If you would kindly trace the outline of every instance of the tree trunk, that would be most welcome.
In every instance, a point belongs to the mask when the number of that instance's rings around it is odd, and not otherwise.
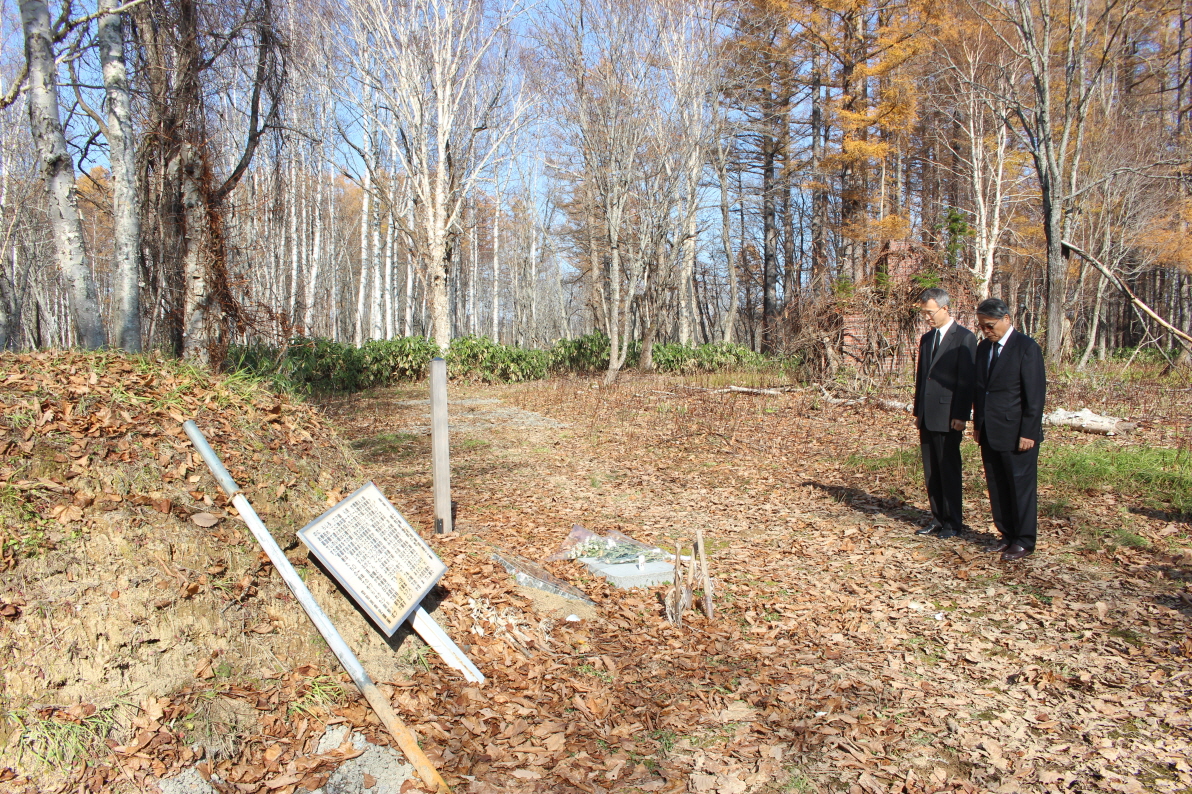
[[[94,281],[86,259],[82,224],[77,207],[74,164],[67,151],[66,141],[60,119],[55,60],[52,48],[53,34],[48,6],[45,0],[22,0],[19,4],[25,41],[25,53],[28,66],[28,101],[31,132],[49,197],[49,211],[59,268],[67,291],[70,312],[75,326],[79,344],[86,349],[97,349],[107,344]]]
[[[773,353],[776,347],[775,332],[775,322],[777,311],[777,291],[778,273],[777,252],[778,234],[775,195],[776,187],[776,164],[777,138],[772,134],[775,114],[772,97],[767,96],[765,101],[767,129],[762,138],[763,268],[763,285],[761,331],[761,353]]]
[[[112,318],[117,346],[131,353],[142,351],[140,292],[141,258],[141,233],[140,198],[137,192],[135,157],[136,140],[131,118],[131,100],[124,53],[124,14],[109,13],[99,19],[97,38],[108,107],[106,138],[108,142],[113,184],[113,220],[115,267]],[[98,0],[98,10],[110,12],[121,5],[120,0]]]
[[[493,342],[500,343],[500,301],[501,221],[501,185],[499,177],[496,184],[492,225],[492,280],[491,309],[492,313],[491,324],[491,334]]]
[[[323,215],[322,211],[324,183],[324,176],[322,168],[322,156],[317,159],[317,167],[314,175],[315,181],[315,196],[313,210],[313,237],[309,267],[306,277],[304,301],[304,318],[302,332],[304,336],[313,336],[313,308],[315,300],[315,292],[322,256]],[[335,300],[334,294],[332,300],[333,304]]]
[[[207,363],[210,359],[210,336],[208,332],[209,285],[207,280],[210,224],[209,209],[200,183],[202,166],[194,147],[184,143],[179,153],[170,164],[171,178],[181,187],[184,223],[185,255],[183,261],[185,295],[182,334],[182,354],[184,358]]]
[[[371,190],[370,175],[367,168],[363,176],[361,217],[360,222],[360,251],[359,278],[354,335],[355,346],[360,347],[365,340],[365,313],[367,306],[366,300],[369,274],[370,270],[369,243],[370,195]]]
[[[288,224],[288,235],[290,243],[290,273],[287,285],[285,321],[289,331],[296,323],[296,304],[300,263],[299,244],[299,190],[296,163],[296,158],[291,157],[289,167],[287,212]]]
[[[811,284],[813,293],[826,291],[829,278],[826,233],[828,202],[827,189],[821,172],[824,149],[827,133],[823,118],[823,100],[818,53],[813,61],[811,122],[810,126],[811,142],[811,173],[813,181],[810,227],[811,243]]]
[[[724,315],[720,318],[719,341],[726,344],[733,343],[739,295],[736,274],[736,266],[732,249],[731,208],[729,200],[727,162],[727,152],[718,149],[716,160],[720,193],[721,225],[721,241],[725,262],[729,294],[728,299],[728,307]],[[722,141],[717,146],[726,146]]]

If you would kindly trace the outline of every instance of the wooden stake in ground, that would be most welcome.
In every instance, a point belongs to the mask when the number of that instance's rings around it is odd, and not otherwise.
[[[673,584],[664,598],[664,604],[668,621],[677,626],[682,626],[682,616],[690,603],[690,590],[684,586],[683,577],[683,547],[681,543],[676,543],[675,560],[673,572]]]
[[[697,529],[697,535],[696,542],[702,582],[703,595],[702,599],[705,615],[709,620],[713,618],[714,612],[712,583],[706,559],[704,539],[702,529]]]
[[[334,653],[425,784],[439,794],[448,794],[451,790],[417,743],[417,738],[394,713],[387,698],[380,692],[351,649],[343,639],[293,567],[193,421],[186,421],[182,427],[220,486],[224,490],[279,574],[320,632]]]
[[[450,491],[449,433],[448,420],[447,387],[447,368],[445,360],[441,358],[436,358],[431,361],[430,370],[430,392],[432,427],[432,470],[434,505],[434,525],[437,534],[447,534],[454,531]]]

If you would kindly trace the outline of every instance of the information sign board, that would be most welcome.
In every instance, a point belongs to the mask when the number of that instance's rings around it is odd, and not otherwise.
[[[311,551],[356,601],[388,635],[392,635],[415,609],[446,571],[445,565],[373,482],[369,482],[309,523],[298,534]]]

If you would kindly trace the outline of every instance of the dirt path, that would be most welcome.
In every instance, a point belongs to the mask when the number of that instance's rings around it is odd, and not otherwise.
[[[935,792],[940,791],[1191,791],[1192,650],[1187,594],[1189,525],[1099,494],[1081,509],[1128,525],[1145,547],[1097,548],[1082,513],[1044,518],[1039,553],[1013,567],[980,552],[989,535],[976,531],[951,541],[923,540],[912,533],[926,514],[910,467],[868,465],[914,446],[908,417],[822,405],[806,394],[760,397],[694,391],[673,380],[626,380],[611,390],[577,380],[509,387],[452,387],[453,481],[460,531],[455,539],[434,541],[450,567],[443,611],[491,682],[478,692],[434,667],[398,693],[398,703],[423,734],[433,755],[470,790]],[[712,622],[695,616],[681,629],[662,620],[661,590],[612,591],[571,563],[552,563],[552,570],[590,593],[600,605],[597,619],[568,625],[540,613],[487,558],[498,547],[541,561],[576,522],[664,545],[702,529],[711,538],[721,611]],[[392,390],[326,406],[326,411],[362,454],[367,470],[417,526],[430,524],[429,408],[419,390]],[[969,524],[988,526],[977,470],[969,466]],[[532,644],[507,641],[493,615],[504,614]],[[1087,444],[1090,438],[1054,432],[1046,444]]]

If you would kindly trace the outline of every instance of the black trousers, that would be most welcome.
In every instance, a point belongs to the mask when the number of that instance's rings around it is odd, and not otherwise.
[[[981,450],[994,522],[1005,543],[1021,545],[1027,551],[1034,551],[1037,535],[1037,478],[1039,447],[1038,443],[1030,450],[1023,452],[997,452],[982,443]]]
[[[938,432],[920,429],[920,443],[926,484],[932,515],[940,525],[961,531],[963,507],[962,502],[962,464],[960,450],[962,431]]]

